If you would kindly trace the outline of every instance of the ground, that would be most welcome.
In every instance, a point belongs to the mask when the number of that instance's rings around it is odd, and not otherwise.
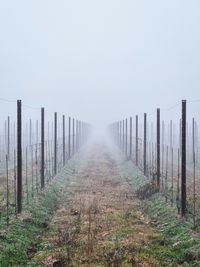
[[[11,216],[9,226],[3,218],[0,225],[0,267],[7,267],[97,267],[130,267],[134,266],[165,267],[200,267],[200,228],[192,229],[193,225],[191,217],[183,218],[177,214],[177,209],[170,202],[166,203],[163,193],[158,191],[150,179],[142,174],[138,168],[118,150],[105,144],[96,144],[82,151],[74,156],[61,171],[61,172],[46,185],[45,190],[39,191],[37,196],[26,206],[18,217]]]
[[[47,231],[42,237],[40,241],[41,250],[34,255],[33,261],[37,263],[37,266],[80,266],[84,267],[107,266],[165,266],[158,257],[148,255],[143,252],[143,247],[148,246],[156,239],[160,236],[151,225],[151,222],[143,214],[140,205],[140,201],[136,198],[134,188],[130,186],[127,179],[120,174],[120,163],[122,164],[106,146],[95,145],[88,151],[80,165],[75,171],[75,179],[65,188],[63,197],[59,207],[50,223]]]

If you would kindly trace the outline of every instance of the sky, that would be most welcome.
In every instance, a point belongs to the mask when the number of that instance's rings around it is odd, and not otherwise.
[[[0,98],[11,100],[22,99],[23,103],[29,106],[38,108],[44,106],[49,113],[57,112],[75,117],[101,127],[109,123],[130,115],[147,113],[152,114],[158,106],[165,110],[185,99],[191,101],[200,99],[200,77],[199,73],[200,65],[200,0],[170,0],[166,1],[154,0],[75,0],[71,1],[67,0],[10,0],[6,1],[0,0]],[[15,103],[7,103],[0,100],[1,110],[1,119],[5,115],[12,113],[15,108]],[[198,117],[199,104],[191,102],[189,107]],[[25,108],[27,116],[34,116],[36,109]],[[180,114],[180,110],[175,109],[177,114]],[[169,116],[174,116],[174,109]]]

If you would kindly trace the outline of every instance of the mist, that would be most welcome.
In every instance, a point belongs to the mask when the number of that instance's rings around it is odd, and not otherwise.
[[[18,0],[0,0],[0,249],[0,266],[103,266],[200,266],[200,94],[200,0],[170,0],[166,1],[156,0]]]
[[[0,84],[1,92],[0,97],[10,100],[22,99],[23,103],[35,108],[44,106],[49,113],[56,111],[61,114],[67,114],[81,119],[90,123],[100,129],[109,123],[126,116],[154,112],[158,106],[166,110],[183,99],[192,100],[199,99],[200,36],[199,32],[200,22],[199,11],[200,5],[199,1],[184,1],[180,0],[163,2],[158,0],[148,1],[61,1],[1,1],[0,8]],[[14,114],[15,105],[1,102],[1,118],[7,117],[8,109]],[[197,111],[198,105],[194,104],[189,110],[193,113]],[[28,116],[36,111],[29,109]]]

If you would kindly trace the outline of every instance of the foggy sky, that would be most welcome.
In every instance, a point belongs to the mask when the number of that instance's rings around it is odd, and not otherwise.
[[[35,107],[45,106],[49,112],[57,111],[61,114],[71,115],[94,124],[106,124],[123,117],[153,111],[158,107],[168,108],[185,98],[189,100],[200,99],[200,74],[200,0],[170,0],[166,1],[154,0],[100,0],[60,0],[56,1],[50,0],[14,0],[10,1],[0,0],[0,97],[16,100],[21,98],[25,104]],[[6,114],[13,104],[9,104],[0,102],[1,110]],[[190,108],[198,108],[195,104]]]

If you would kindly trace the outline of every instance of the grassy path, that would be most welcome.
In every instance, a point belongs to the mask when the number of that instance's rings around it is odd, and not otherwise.
[[[160,235],[153,228],[150,221],[143,215],[140,206],[140,202],[135,196],[134,189],[129,184],[126,179],[120,175],[119,164],[107,147],[101,147],[96,145],[88,152],[78,170],[75,171],[75,177],[72,183],[65,190],[61,205],[55,214],[45,234],[41,238],[38,251],[32,260],[30,266],[80,266],[84,267],[103,266],[170,266],[152,253],[146,253],[144,248],[149,248],[160,239]]]

